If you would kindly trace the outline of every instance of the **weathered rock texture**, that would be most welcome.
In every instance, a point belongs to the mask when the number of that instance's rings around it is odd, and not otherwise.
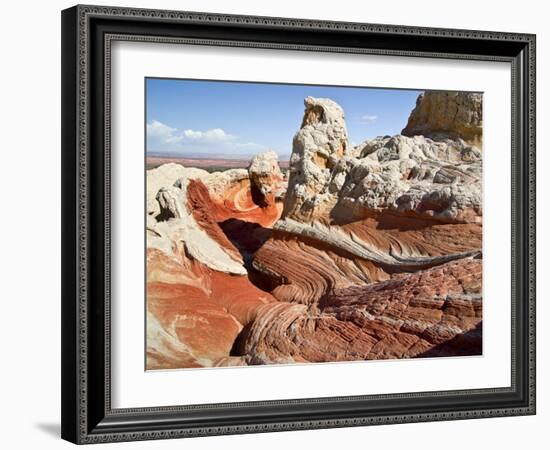
[[[284,177],[278,164],[278,158],[276,152],[265,152],[257,155],[253,158],[248,169],[248,173],[253,187],[265,198],[274,191],[278,191],[282,189],[281,183],[283,182]]]
[[[210,174],[202,170],[165,165],[148,172],[147,274],[148,288],[147,368],[166,368],[361,360],[481,354],[482,322],[482,125],[481,94],[428,92],[420,96],[402,135],[378,137],[354,147],[349,146],[343,109],[330,99],[306,98],[303,122],[294,139],[287,183],[279,168],[275,152],[266,152],[253,158],[247,170],[236,169]]]
[[[437,224],[416,229],[401,229],[397,226],[390,229],[379,229],[385,225],[372,219],[339,226],[314,225],[305,231],[301,228],[282,232],[278,229],[255,254],[253,267],[277,285],[271,292],[278,300],[312,305],[318,303],[320,298],[336,289],[352,285],[362,285],[390,279],[393,274],[405,273],[428,269],[452,261],[479,256],[481,245],[481,229],[479,225],[471,224],[459,226],[448,224]]]
[[[147,255],[147,367],[151,369],[232,365],[239,365],[240,358],[229,355],[241,330],[253,320],[259,307],[275,300],[271,295],[253,285],[247,276],[244,250],[236,247],[239,235],[228,238],[223,228],[226,222],[235,221],[265,230],[262,225],[270,226],[279,218],[283,204],[274,200],[274,195],[266,195],[261,205],[255,204],[251,191],[251,181],[247,170],[233,170],[210,174],[203,170],[165,165],[148,172],[148,179],[152,180],[148,187]],[[255,234],[247,231],[245,226],[239,231],[253,241]],[[268,237],[264,235],[259,237],[262,243]]]
[[[269,303],[260,308],[256,319],[246,331],[240,350],[250,364],[339,361],[481,354],[481,264],[479,260],[464,259],[425,271],[400,275],[389,281],[374,284],[353,286],[333,290],[331,294],[323,298],[319,309],[295,303]]]
[[[408,137],[404,136],[382,137],[368,141],[349,151],[342,110],[332,101],[325,99],[314,99],[307,97],[303,126],[295,137],[283,218],[305,222],[329,219],[333,221],[348,222],[377,214],[391,212],[432,217],[443,221],[470,222],[480,222],[482,213],[481,172],[481,152],[477,147],[467,144],[461,139],[453,139],[440,133],[438,142],[423,136]]]
[[[305,109],[302,126],[293,139],[293,150],[290,161],[290,173],[283,217],[310,219],[323,214],[332,206],[333,196],[327,191],[334,165],[346,154],[348,149],[347,132],[342,108],[332,100],[307,97],[304,102]]]
[[[422,135],[429,137],[448,136],[446,137],[460,138],[469,143],[481,146],[482,138],[482,94],[478,93],[438,91],[428,91],[418,97],[416,106],[410,116],[406,126],[401,133],[406,136]]]
[[[481,98],[467,94],[427,93],[420,97],[409,123],[425,123],[429,135],[378,137],[350,149],[344,132],[338,133],[326,124],[337,123],[336,130],[345,130],[342,110],[328,100],[308,98],[302,128],[296,135],[290,167],[289,186],[282,218],[274,226],[274,233],[255,254],[252,265],[275,298],[288,305],[271,304],[262,307],[260,315],[241,340],[242,350],[250,363],[390,358],[453,354],[479,354],[481,349],[482,152],[473,142],[481,141]],[[442,126],[424,110],[428,101],[437,116],[447,95]],[[316,157],[320,143],[325,143],[327,158]],[[449,119],[451,104],[455,104],[455,121]],[[338,118],[331,122],[326,117]]]

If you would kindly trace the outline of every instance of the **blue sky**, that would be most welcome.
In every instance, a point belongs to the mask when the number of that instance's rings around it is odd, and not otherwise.
[[[288,156],[292,150],[292,138],[300,126],[304,110],[303,100],[307,96],[328,97],[340,104],[344,110],[350,143],[355,145],[379,135],[392,135],[400,133],[421,91],[389,89],[272,84],[187,80],[157,79],[147,79],[147,109],[146,113],[147,153],[160,153],[169,155],[196,156],[195,154],[248,156],[265,150],[274,150],[281,156]]]

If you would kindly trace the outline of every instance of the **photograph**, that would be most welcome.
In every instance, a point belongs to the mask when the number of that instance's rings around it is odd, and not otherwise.
[[[144,220],[146,275],[145,370],[191,369],[245,366],[483,356],[483,96],[481,92],[297,84],[189,79],[145,78],[145,165]]]
[[[23,259],[12,266],[23,269],[9,304],[21,303],[21,291],[37,276],[59,285],[61,307],[6,316],[36,320],[56,333],[59,359],[47,351],[54,343],[40,339],[9,346],[14,349],[44,347],[24,368],[30,374],[52,362],[58,369],[45,370],[61,396],[60,436],[75,445],[132,442],[145,447],[158,445],[147,441],[189,438],[190,446],[206,437],[227,447],[296,448],[318,444],[332,449],[345,441],[387,445],[389,433],[395,445],[426,449],[426,435],[452,449],[478,444],[522,448],[539,437],[543,418],[537,410],[537,341],[537,314],[536,163],[537,129],[537,50],[548,27],[529,5],[506,15],[477,3],[450,13],[401,1],[400,8],[377,3],[362,9],[355,3],[270,5],[251,2],[249,9],[214,0],[205,11],[199,1],[195,5],[165,2],[152,9],[147,5],[63,5],[59,26],[36,28],[58,42],[62,82],[47,77],[46,102],[38,102],[37,132],[28,133],[28,120],[10,121],[20,131],[8,133],[7,157],[27,153],[15,151],[28,134],[50,143],[54,128],[59,135],[61,159],[37,146],[38,174],[22,177],[21,164],[9,163],[12,188],[31,187],[25,198],[37,198],[34,180],[59,178],[59,215],[44,224],[62,229],[43,232],[33,220],[22,221],[27,242],[60,242],[62,248],[37,253],[60,258],[61,264],[44,263],[29,276],[36,251],[21,252],[21,239],[8,238]],[[20,97],[32,84],[17,71],[18,83],[5,83],[17,106],[5,110],[30,112]],[[40,40],[19,54],[48,55]],[[41,196],[35,207],[53,211],[51,195]],[[12,336],[21,337],[21,321],[13,321]],[[36,78],[36,70],[19,57],[24,68]],[[60,161],[57,173],[46,164]],[[22,427],[13,436],[29,435]],[[31,408],[39,419],[43,410]]]

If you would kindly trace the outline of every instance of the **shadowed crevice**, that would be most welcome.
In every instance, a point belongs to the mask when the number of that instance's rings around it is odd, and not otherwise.
[[[434,347],[427,351],[416,356],[416,358],[427,358],[453,356],[471,356],[482,355],[482,322],[479,322],[476,327],[464,333],[458,335],[453,338]]]
[[[243,258],[248,269],[254,255],[270,237],[272,233],[271,229],[263,227],[257,223],[240,220],[231,218],[219,223],[220,227],[226,236],[239,251]]]

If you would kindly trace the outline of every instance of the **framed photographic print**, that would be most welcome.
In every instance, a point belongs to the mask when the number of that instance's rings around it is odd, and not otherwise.
[[[535,414],[535,35],[89,6],[76,6],[62,12],[62,185],[63,189],[62,372],[62,436],[75,444]]]

